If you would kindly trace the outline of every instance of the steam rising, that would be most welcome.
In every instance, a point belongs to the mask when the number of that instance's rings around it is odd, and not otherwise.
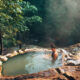
[[[75,31],[77,24],[79,24],[80,16],[80,0],[48,0],[47,3],[48,7],[47,5],[47,16],[48,14],[47,21],[46,30],[48,30],[48,31],[47,35],[50,36],[56,32],[56,33],[60,38],[63,37],[67,37],[71,36],[74,31]]]

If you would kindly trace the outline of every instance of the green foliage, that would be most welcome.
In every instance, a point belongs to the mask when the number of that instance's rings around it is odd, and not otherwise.
[[[6,32],[6,28],[10,25],[12,25],[12,28],[16,23],[17,25],[20,20],[21,19],[22,19],[21,13],[22,15],[21,7],[18,3],[19,0],[14,0],[16,1],[12,0],[0,0],[1,1],[0,6],[0,10],[1,8],[0,13],[0,28],[2,31],[2,33],[4,29]],[[3,26],[2,27],[2,25],[3,25]]]
[[[22,6],[23,15],[25,18],[23,19],[27,22],[31,22],[29,23],[36,22],[42,22],[42,18],[39,16],[37,16],[38,10],[36,6],[30,4],[30,2],[26,2],[24,1],[19,4]]]
[[[37,17],[38,11],[38,9],[33,5],[32,5],[28,2],[26,2],[22,0],[0,0],[0,32],[2,33],[3,41],[3,42],[6,47],[9,43],[9,46],[8,47],[12,45],[16,45],[16,41],[17,43],[16,38],[16,34],[19,33],[20,35],[19,39],[20,41],[22,37],[20,36],[24,36],[20,33],[27,31],[29,31],[28,25],[29,26],[28,24],[31,24],[37,22],[42,22],[42,18],[38,16]]]
[[[16,39],[15,38],[12,38],[8,39],[3,39],[3,41],[4,45],[3,43],[4,47],[5,47],[9,48],[13,46],[16,46]]]
[[[19,4],[18,2],[22,2],[19,0],[0,0],[0,33],[2,33],[3,41],[4,39],[3,43],[8,45],[9,43],[13,43],[15,44],[15,36],[18,31],[19,31],[18,27],[14,27],[21,22],[22,22],[23,18],[22,13],[22,9],[21,11],[22,8]],[[8,43],[6,42],[10,42]]]
[[[38,10],[36,6],[30,4],[30,2],[23,1],[19,3],[21,5],[23,13],[23,18],[24,16],[23,22],[22,22],[19,24],[17,24],[18,28],[20,29],[18,34],[19,34],[18,38],[16,38],[20,41],[21,40],[22,42],[23,34],[20,34],[25,31],[26,32],[27,31],[25,30],[30,31],[30,27],[33,27],[33,23],[41,23],[42,22],[42,18],[39,16],[38,15]],[[25,40],[27,38],[26,33],[25,33],[24,34]],[[22,25],[22,23],[23,23],[23,24]],[[25,26],[26,26],[26,27],[25,28]],[[22,37],[21,38],[21,36],[22,36]],[[23,40],[23,42],[24,42],[24,41]]]
[[[32,23],[35,22],[42,22],[42,18],[41,18],[38,16],[33,16],[31,17],[26,17],[26,22]]]
[[[27,2],[23,1],[21,5],[22,5],[24,13],[24,14],[29,12],[33,12],[34,13],[38,11],[38,10],[35,6],[30,4],[30,2]]]

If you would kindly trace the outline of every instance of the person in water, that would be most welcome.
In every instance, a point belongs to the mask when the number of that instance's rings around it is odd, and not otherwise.
[[[53,44],[50,45],[52,52],[52,54],[46,54],[43,56],[45,59],[49,59],[52,58],[52,62],[53,62],[57,59],[58,55],[57,51],[56,50],[56,46]]]
[[[58,53],[56,51],[56,46],[53,44],[49,45],[51,46],[52,54],[51,56],[53,60],[56,60],[58,56]]]

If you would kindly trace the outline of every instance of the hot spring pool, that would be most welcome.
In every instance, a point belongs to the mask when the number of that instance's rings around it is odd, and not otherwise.
[[[12,75],[16,75],[27,74],[36,73],[42,71],[47,70],[51,68],[54,68],[62,66],[62,54],[59,54],[59,55],[56,61],[54,62],[52,62],[51,53],[52,52],[48,52],[40,51],[41,52],[37,52],[25,53],[26,54],[16,56],[12,58],[8,58],[10,59],[6,62],[4,62],[2,68],[3,68],[2,73],[2,75],[8,75],[8,76]]]

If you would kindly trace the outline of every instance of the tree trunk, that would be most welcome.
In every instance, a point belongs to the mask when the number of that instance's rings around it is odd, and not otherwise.
[[[22,43],[21,38],[22,40],[21,36],[22,38],[21,33],[21,32],[18,33],[18,37],[19,43],[18,41],[19,49],[23,48],[22,47]]]
[[[2,53],[2,35],[0,31],[0,56]]]
[[[19,49],[23,48],[22,47],[22,44],[19,44]]]

